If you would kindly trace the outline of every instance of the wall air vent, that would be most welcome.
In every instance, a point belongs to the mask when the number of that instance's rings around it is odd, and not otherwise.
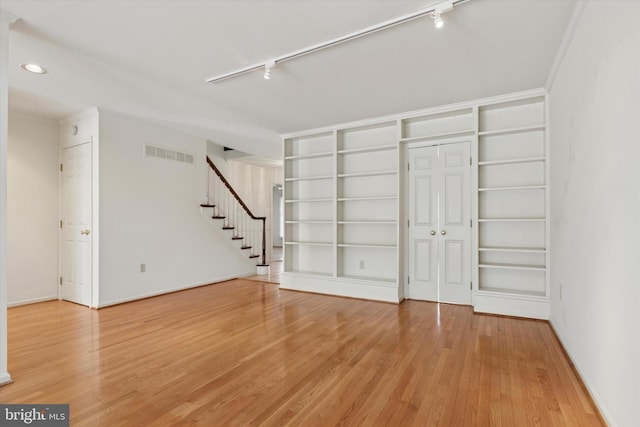
[[[170,148],[158,146],[150,144],[144,144],[144,153],[146,157],[155,157],[163,159],[176,161],[185,163],[194,164],[194,155],[190,153],[180,151]]]

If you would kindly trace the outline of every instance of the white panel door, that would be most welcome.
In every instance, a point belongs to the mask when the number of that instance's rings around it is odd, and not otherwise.
[[[471,241],[470,224],[470,152],[469,143],[458,143],[439,146],[439,157],[442,176],[439,196],[439,301],[460,304],[471,304],[470,267],[470,245]]]
[[[90,306],[91,302],[92,283],[91,279],[92,265],[92,212],[91,201],[92,197],[91,184],[92,179],[91,158],[91,142],[63,149],[62,194],[62,227],[61,272],[62,281],[60,295],[62,299],[84,305]]]
[[[438,191],[441,172],[439,163],[437,146],[409,149],[410,174],[409,179],[409,219],[410,225],[409,229],[410,241],[409,255],[410,273],[410,298],[415,299],[438,301],[438,237],[436,233],[438,226]]]
[[[413,148],[409,149],[409,285],[409,298],[460,304],[471,304],[470,275],[470,183],[469,144],[464,142],[444,145]]]

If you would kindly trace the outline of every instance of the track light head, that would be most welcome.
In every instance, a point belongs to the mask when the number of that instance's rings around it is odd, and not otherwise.
[[[265,62],[264,71],[264,76],[263,76],[265,80],[269,80],[270,78],[271,70],[274,66],[275,68],[275,61],[270,61],[266,63]]]
[[[444,13],[453,10],[453,1],[446,1],[446,2],[436,5],[430,15],[434,20],[434,24],[437,29],[444,27],[444,22],[441,16]]]
[[[431,14],[432,18],[434,19],[434,23],[435,27],[439,29],[443,27],[444,26],[444,22],[439,12],[436,11]]]

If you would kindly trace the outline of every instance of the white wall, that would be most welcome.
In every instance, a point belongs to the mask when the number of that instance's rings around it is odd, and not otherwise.
[[[100,110],[100,117],[100,306],[254,273],[256,264],[232,248],[230,239],[223,239],[220,230],[214,229],[200,212],[199,204],[203,202],[206,192],[206,141],[153,124],[118,114]],[[144,142],[186,151],[195,155],[195,165],[143,156]],[[141,262],[146,264],[146,273],[139,272]]]
[[[552,323],[606,420],[612,426],[640,426],[640,418],[640,225],[640,44],[640,1],[589,1],[586,6],[551,89],[551,233],[551,253]]]
[[[12,111],[9,113],[8,176],[8,289],[7,298],[9,306],[35,302],[57,298],[58,264],[59,179],[58,132],[57,122]]]

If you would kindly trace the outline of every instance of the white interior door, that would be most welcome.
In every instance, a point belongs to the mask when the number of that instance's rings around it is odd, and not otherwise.
[[[470,276],[470,246],[471,242],[470,221],[470,150],[468,141],[450,144],[413,148],[409,148],[409,298],[469,305],[471,301]]]
[[[410,173],[409,184],[409,209],[410,213],[409,224],[410,245],[409,249],[410,281],[410,298],[423,300],[438,301],[438,260],[439,256],[437,231],[438,227],[438,192],[441,175],[437,145],[409,150]]]
[[[62,214],[61,283],[60,298],[80,304],[90,306],[92,286],[91,276],[92,268],[92,213],[91,202],[92,198],[91,183],[92,179],[91,158],[91,142],[63,149],[62,164]]]

